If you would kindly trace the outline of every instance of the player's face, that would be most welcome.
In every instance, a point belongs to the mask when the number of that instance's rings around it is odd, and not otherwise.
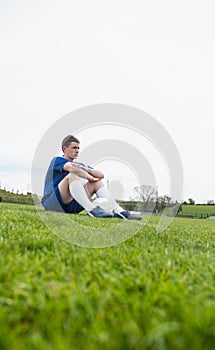
[[[80,149],[79,143],[75,142],[71,142],[71,143],[68,147],[64,146],[63,145],[64,157],[71,161],[76,158],[77,158],[77,157],[79,153],[79,147]]]

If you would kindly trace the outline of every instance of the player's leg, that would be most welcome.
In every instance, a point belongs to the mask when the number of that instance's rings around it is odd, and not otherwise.
[[[78,175],[69,173],[61,182],[60,182],[58,186],[62,201],[66,204],[69,204],[74,198],[86,211],[90,211],[95,207],[91,202],[84,188],[80,178]]]
[[[71,174],[68,174],[68,175],[64,177],[58,185],[58,186],[62,201],[66,204],[70,203],[71,202],[73,198],[69,189],[69,185],[71,181]],[[75,175],[73,176],[78,178],[78,176]],[[75,181],[75,178],[74,179]]]
[[[69,173],[63,180],[62,180],[58,186],[59,190],[62,200],[65,204],[69,204],[73,199],[83,207],[87,212],[90,216],[99,217],[111,217],[110,215],[104,212],[101,208],[97,209],[94,204],[90,201],[91,193],[92,189],[90,187],[90,192],[87,193],[86,189],[83,185],[81,178],[77,175]]]
[[[97,192],[102,188],[105,188],[103,182],[100,180],[94,182],[90,182],[88,181],[84,186],[84,187],[89,198],[91,198],[95,193],[97,196]]]
[[[108,199],[112,206],[112,208],[114,212],[114,216],[115,218],[119,218],[133,220],[139,220],[143,219],[141,217],[131,213],[128,211],[123,209],[116,201],[111,195],[108,189],[102,185],[96,192],[97,197],[104,198]]]
[[[119,206],[119,205],[116,201],[111,195],[108,189],[107,189],[104,185],[99,188],[98,188],[96,192],[96,196],[99,198],[104,198],[108,199],[111,204],[112,208],[115,213],[119,213],[124,210],[123,208]]]

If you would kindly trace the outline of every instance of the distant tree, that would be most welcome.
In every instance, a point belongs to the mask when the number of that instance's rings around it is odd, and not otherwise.
[[[172,202],[172,198],[170,196],[166,195],[161,195],[163,196],[159,196],[157,202],[157,206],[159,210],[163,210],[166,206],[170,206],[170,205]]]
[[[195,204],[195,200],[191,198],[188,198],[188,200],[189,204],[194,205]]]
[[[148,185],[143,185],[139,186],[138,188],[138,186],[134,188],[135,198],[135,199],[143,202],[146,203],[150,201],[155,201],[157,198],[157,188],[156,186]]]
[[[158,202],[163,205],[165,206],[165,205],[170,203],[171,201],[171,197],[170,197],[167,195],[162,195],[164,196],[159,196],[158,198]]]
[[[213,200],[208,200],[207,203],[207,205],[215,205],[215,201]]]
[[[141,202],[138,205],[139,210],[142,212],[146,211],[147,212],[152,212],[156,210],[157,196],[158,198],[157,187],[155,186],[149,185],[143,184],[145,185],[138,186],[134,188],[134,200]]]

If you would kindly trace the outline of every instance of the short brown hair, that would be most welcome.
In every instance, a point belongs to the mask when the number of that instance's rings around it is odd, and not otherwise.
[[[71,143],[72,142],[80,143],[80,142],[76,137],[72,135],[69,135],[65,137],[62,142],[62,147],[64,146],[68,147]]]

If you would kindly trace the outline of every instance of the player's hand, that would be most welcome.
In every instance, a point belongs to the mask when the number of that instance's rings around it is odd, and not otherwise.
[[[94,182],[99,181],[99,178],[97,178],[89,174],[88,175],[87,180],[90,182]]]

